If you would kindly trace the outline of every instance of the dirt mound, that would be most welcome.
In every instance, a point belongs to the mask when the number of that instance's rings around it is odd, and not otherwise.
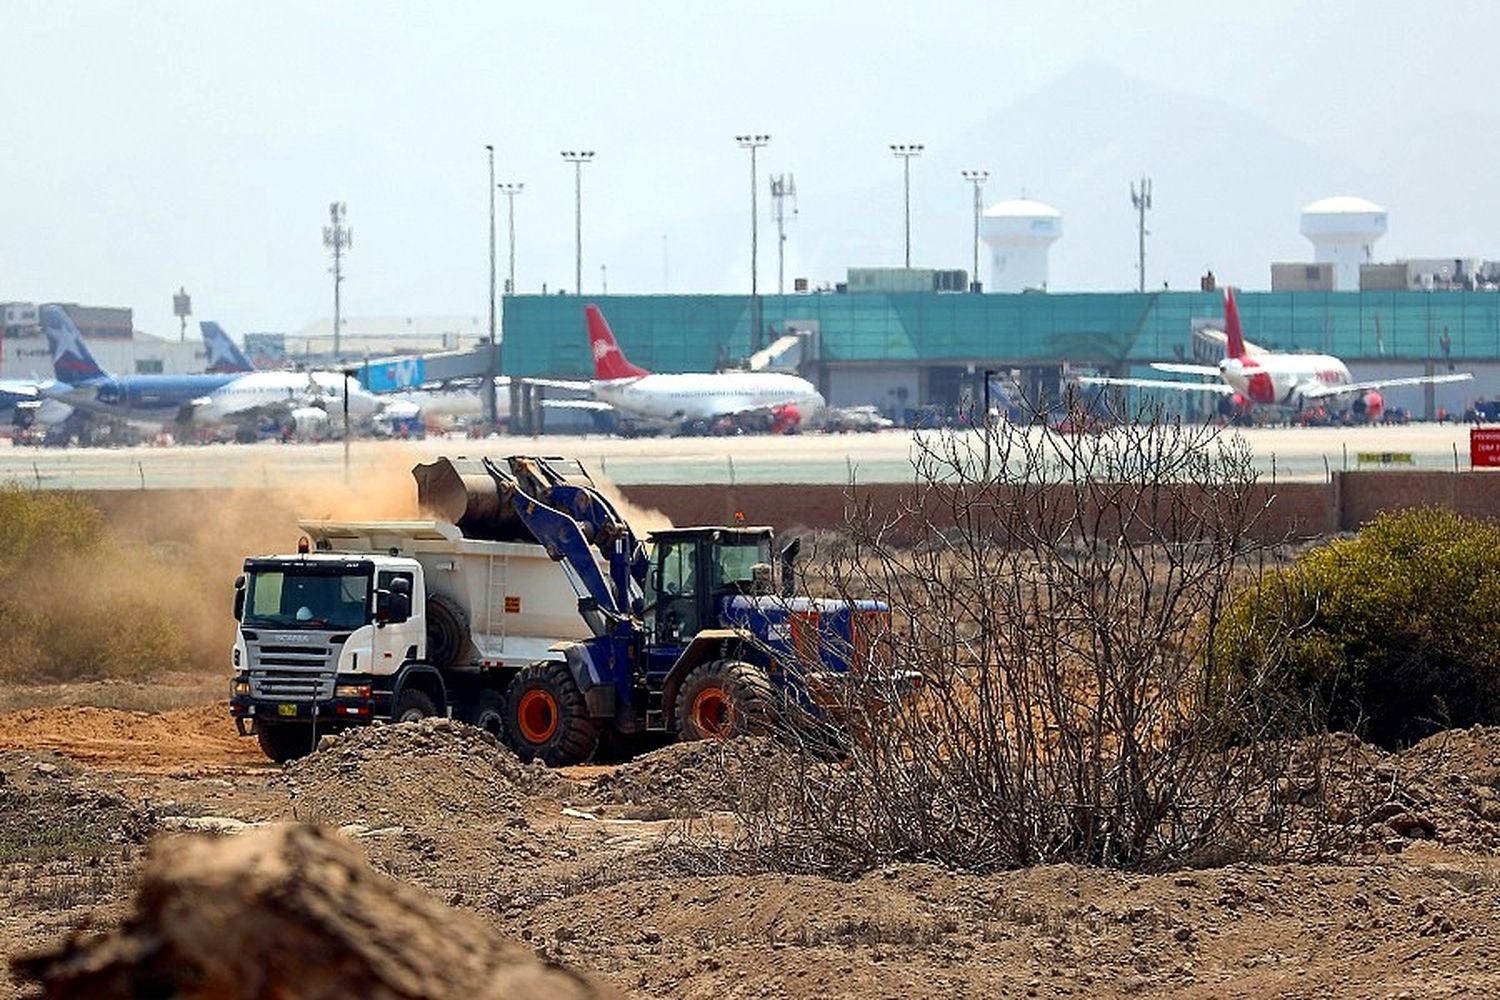
[[[587,791],[591,801],[625,806],[621,814],[631,818],[650,819],[698,815],[705,812],[728,810],[740,800],[745,787],[744,777],[763,770],[780,768],[786,762],[786,750],[774,740],[762,737],[743,737],[725,741],[700,741],[672,744],[638,757],[595,779]]]
[[[285,775],[300,819],[337,824],[385,822],[429,827],[436,820],[490,819],[497,815],[524,811],[529,800],[554,794],[564,781],[541,765],[526,765],[486,731],[447,719],[429,719],[418,722],[362,728],[323,738],[316,752],[289,765]]]
[[[258,765],[266,763],[253,740],[238,737],[225,701],[165,712],[153,713],[94,707],[61,707],[35,708],[0,714],[0,750],[57,751],[92,768],[126,769],[148,773],[203,767]]]
[[[1433,841],[1470,852],[1500,853],[1500,727],[1477,727],[1440,733],[1398,753],[1391,753],[1342,733],[1308,740],[1293,757],[1290,773],[1279,781],[1275,796],[1280,804],[1292,807],[1294,830],[1318,830],[1327,842],[1307,845],[1326,855],[1345,853],[1374,854],[1399,852],[1415,841]]]
[[[48,998],[92,998],[152,996],[209,997],[395,998],[452,997],[582,998],[612,995],[579,974],[540,963],[528,949],[503,941],[479,919],[447,908],[424,893],[374,873],[349,843],[316,827],[282,825],[231,839],[181,838],[160,843],[144,871],[132,911],[118,932],[102,935],[73,935],[50,951],[15,960],[16,974],[41,983]]]
[[[42,862],[65,858],[96,857],[127,843],[143,843],[156,821],[150,810],[130,801],[116,791],[95,787],[75,765],[62,758],[8,752],[0,754],[0,847],[0,866],[20,862]]]

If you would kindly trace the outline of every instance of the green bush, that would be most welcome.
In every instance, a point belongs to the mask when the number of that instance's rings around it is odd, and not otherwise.
[[[1268,670],[1282,673],[1287,700],[1332,729],[1354,731],[1384,747],[1407,745],[1441,728],[1500,723],[1500,526],[1467,519],[1445,510],[1420,509],[1379,516],[1355,537],[1311,550],[1290,567],[1269,574],[1235,601],[1216,633],[1215,652],[1228,683]]]

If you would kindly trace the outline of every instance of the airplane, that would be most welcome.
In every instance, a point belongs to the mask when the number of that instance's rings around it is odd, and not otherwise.
[[[1194,382],[1181,380],[1091,376],[1078,376],[1079,384],[1214,393],[1232,403],[1236,411],[1244,412],[1259,404],[1300,412],[1305,406],[1326,403],[1348,403],[1371,419],[1377,419],[1385,404],[1378,390],[1391,387],[1461,382],[1472,380],[1472,372],[1354,381],[1345,363],[1334,355],[1281,353],[1247,349],[1232,288],[1225,290],[1226,357],[1215,366],[1160,362],[1150,366],[1164,373],[1213,377],[1218,381]]]
[[[739,371],[707,373],[651,373],[631,363],[622,351],[600,309],[592,303],[584,308],[596,376],[591,382],[530,378],[532,384],[573,389],[592,389],[595,400],[568,401],[574,404],[609,405],[627,420],[666,424],[681,428],[712,425],[727,418],[738,423],[755,422],[776,432],[794,432],[802,421],[827,405],[812,383],[800,377],[783,373]]]
[[[289,416],[299,433],[315,434],[329,425],[328,401],[339,400],[345,378],[337,373],[237,372],[173,375],[154,374],[114,376],[100,368],[75,325],[60,307],[45,304],[40,311],[42,326],[51,347],[57,381],[45,391],[48,399],[71,406],[78,414],[129,423],[186,425],[196,421],[210,423],[234,417],[249,418],[261,407],[265,415]],[[350,393],[351,415],[373,411],[373,397],[359,389],[361,403]]]
[[[156,422],[176,414],[185,405],[241,376],[234,374],[204,374],[174,375],[152,374],[114,376],[104,371],[89,352],[80,332],[62,308],[51,304],[41,306],[39,311],[42,327],[51,348],[56,381],[44,391],[48,398],[71,407],[81,414],[132,422]]]
[[[217,322],[203,321],[199,324],[212,371],[231,374],[233,379],[187,402],[178,413],[178,422],[206,426],[234,423],[238,428],[236,438],[252,440],[260,422],[273,421],[279,424],[288,421],[297,437],[322,437],[341,419],[346,390],[350,418],[362,421],[375,415],[380,405],[376,397],[359,385],[355,378],[333,371],[305,371],[257,370]]]

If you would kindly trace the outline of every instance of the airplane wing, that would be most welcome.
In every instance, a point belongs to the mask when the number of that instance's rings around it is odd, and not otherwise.
[[[36,399],[41,397],[40,388],[36,382],[6,379],[0,379],[0,395],[19,397],[27,399]]]
[[[543,400],[541,405],[547,409],[565,409],[604,412],[612,411],[614,407],[603,401],[590,399],[586,400],[580,399],[549,399]]]
[[[522,383],[543,387],[585,392],[592,391],[592,384],[588,381],[542,378],[525,377],[518,380]]]
[[[1232,395],[1236,390],[1223,382],[1192,382],[1179,380],[1126,378],[1091,376],[1078,376],[1078,384],[1117,387],[1160,389],[1194,392],[1207,392],[1222,395]]]
[[[1220,371],[1215,367],[1211,366],[1180,363],[1171,363],[1159,362],[1150,364],[1151,369],[1167,373],[1184,374],[1217,378]]]
[[[1306,390],[1302,395],[1307,399],[1314,399],[1392,387],[1463,382],[1473,380],[1473,374],[1468,372],[1441,375],[1400,377],[1347,383],[1342,385],[1320,385]]]

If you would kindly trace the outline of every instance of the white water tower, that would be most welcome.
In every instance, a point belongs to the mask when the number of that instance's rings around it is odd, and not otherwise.
[[[981,221],[981,236],[990,249],[990,278],[984,289],[991,292],[1021,292],[1030,289],[1045,289],[1048,281],[1048,248],[1062,236],[1062,216],[1058,210],[1042,202],[1022,198],[999,202],[984,211]]]
[[[1366,199],[1353,196],[1333,196],[1316,201],[1303,208],[1301,215],[1301,232],[1314,246],[1314,261],[1333,264],[1335,290],[1359,290],[1359,266],[1373,261],[1373,243],[1387,232],[1387,214],[1384,208]]]

